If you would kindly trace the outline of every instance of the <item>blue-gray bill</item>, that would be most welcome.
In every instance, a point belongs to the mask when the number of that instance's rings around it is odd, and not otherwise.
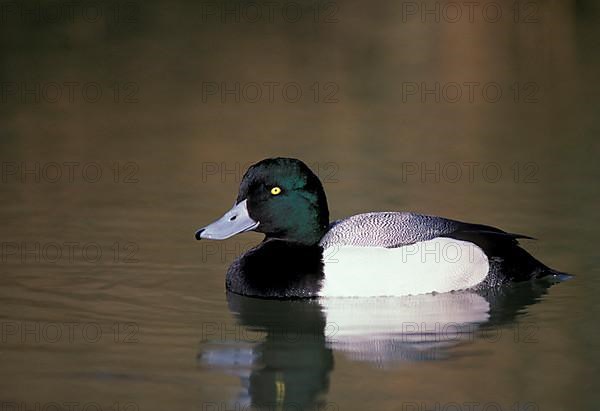
[[[250,218],[247,208],[247,200],[243,200],[234,206],[219,219],[208,225],[200,229],[195,233],[195,237],[197,240],[204,239],[209,239],[220,240],[229,238],[237,234],[255,229],[260,223]]]

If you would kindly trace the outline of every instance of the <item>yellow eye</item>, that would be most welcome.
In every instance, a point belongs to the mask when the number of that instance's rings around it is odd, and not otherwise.
[[[282,188],[275,186],[277,187],[273,187],[270,192],[271,192],[272,195],[276,195],[280,194],[282,190],[280,189]]]

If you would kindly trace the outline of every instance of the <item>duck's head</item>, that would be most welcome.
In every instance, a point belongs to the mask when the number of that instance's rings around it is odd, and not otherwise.
[[[235,205],[219,219],[196,232],[196,239],[225,239],[242,232],[253,231],[264,233],[267,239],[276,238],[311,245],[317,244],[328,229],[329,216],[326,198],[322,185],[317,176],[302,161],[291,158],[273,158],[261,161],[251,166],[246,172],[241,182]]]

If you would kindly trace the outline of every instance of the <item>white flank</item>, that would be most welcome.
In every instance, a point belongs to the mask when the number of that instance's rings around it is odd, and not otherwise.
[[[440,293],[470,288],[482,282],[488,273],[489,267],[488,259],[483,250],[474,244],[449,238],[436,238],[431,240],[396,248],[340,246],[332,246],[324,250],[323,254],[325,275],[319,297],[362,297],[415,295],[436,292]]]

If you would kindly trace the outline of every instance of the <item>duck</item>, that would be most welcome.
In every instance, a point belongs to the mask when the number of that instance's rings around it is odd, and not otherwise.
[[[265,159],[250,166],[243,176],[234,206],[221,217],[195,232],[195,239],[223,240],[244,232],[252,231],[264,234],[263,241],[236,258],[227,270],[225,283],[227,291],[245,296],[272,299],[323,298],[336,297],[389,297],[488,289],[509,283],[548,278],[560,281],[570,276],[545,265],[519,246],[519,239],[534,239],[526,235],[510,233],[488,225],[468,223],[436,216],[396,211],[362,213],[331,222],[325,191],[317,175],[301,159],[278,157]]]

